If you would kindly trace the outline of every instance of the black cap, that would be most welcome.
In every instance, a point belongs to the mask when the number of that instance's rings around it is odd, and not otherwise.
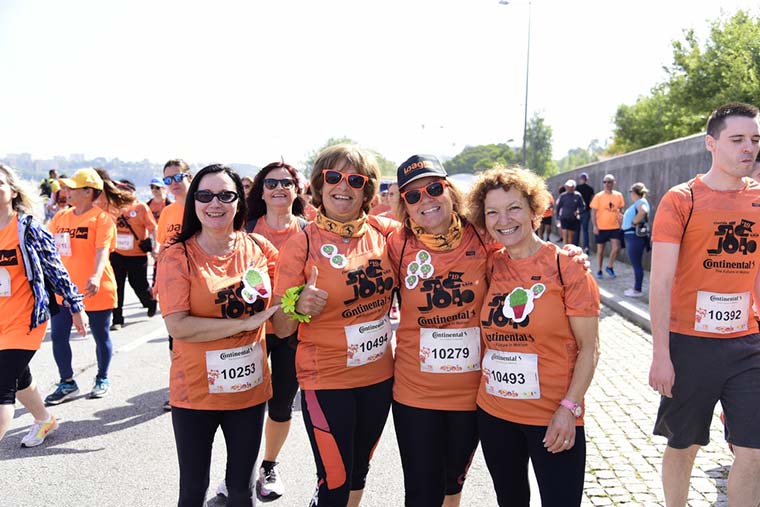
[[[397,181],[400,189],[412,181],[425,177],[433,176],[446,178],[447,174],[442,164],[437,157],[430,155],[413,155],[398,167],[397,174]]]

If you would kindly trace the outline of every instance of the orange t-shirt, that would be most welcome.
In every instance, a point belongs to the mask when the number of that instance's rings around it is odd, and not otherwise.
[[[456,249],[444,252],[427,249],[409,230],[390,235],[388,242],[388,252],[394,270],[401,269],[397,276],[400,281],[401,319],[396,334],[396,341],[393,396],[396,401],[409,406],[438,410],[476,410],[475,402],[481,375],[480,370],[481,341],[479,323],[479,313],[488,287],[485,278],[487,250],[472,225],[467,224],[464,230],[462,241]],[[432,266],[426,279],[409,274],[414,271],[419,273],[424,263]]]
[[[16,213],[7,226],[0,230],[0,315],[5,317],[0,319],[0,350],[9,349],[38,350],[46,332],[47,322],[42,323],[30,331],[30,322],[34,304],[34,297],[28,280],[20,251],[18,232],[18,221]]]
[[[159,219],[157,227],[157,241],[161,248],[165,247],[166,243],[178,235],[181,231],[183,221],[184,209],[184,205],[175,202],[165,207]]]
[[[163,210],[172,203],[170,200],[168,205],[167,203],[167,199],[160,200],[152,198],[146,203],[150,209],[155,221],[158,222]]]
[[[609,194],[603,191],[596,194],[590,203],[589,207],[596,210],[596,219],[598,230],[610,230],[619,229],[622,224],[621,210],[625,207],[624,196],[619,192],[614,190]]]
[[[277,251],[264,237],[239,232],[235,249],[226,256],[210,256],[199,246],[195,236],[184,243],[171,244],[160,255],[156,283],[162,304],[162,314],[166,316],[179,312],[189,312],[190,316],[221,319],[247,318],[266,309],[269,297],[259,297],[252,303],[245,302],[242,295],[244,274],[251,265],[270,280],[277,257]],[[170,375],[170,401],[172,406],[202,410],[236,410],[261,404],[270,398],[272,393],[265,338],[266,324],[254,331],[241,333],[214,341],[192,343],[175,338]],[[241,355],[248,357],[238,365]],[[219,358],[228,364],[219,365]],[[242,378],[237,383],[235,377]]]
[[[124,256],[146,256],[147,252],[142,251],[138,246],[138,242],[148,237],[148,233],[153,233],[156,229],[156,223],[150,210],[146,204],[141,202],[135,201],[133,204],[120,210],[111,210],[111,214],[117,227],[116,247],[115,252]],[[135,238],[136,234],[139,239]]]
[[[547,426],[570,386],[578,351],[577,343],[570,325],[569,316],[598,316],[600,312],[600,298],[597,284],[584,265],[571,259],[554,244],[544,244],[535,255],[522,259],[511,259],[505,249],[495,252],[489,257],[487,269],[490,279],[490,288],[481,312],[481,325],[485,347],[482,366],[483,372],[477,399],[478,406],[495,417],[521,424]],[[558,254],[561,265],[561,282],[557,264]],[[579,418],[575,424],[583,426],[583,419]]]
[[[95,206],[81,215],[75,215],[75,208],[69,208],[56,214],[47,226],[55,238],[57,249],[63,263],[70,275],[72,282],[83,292],[95,270],[96,250],[100,248],[112,249],[116,235],[116,228],[110,214]],[[101,311],[115,308],[117,304],[116,283],[114,273],[110,263],[107,259],[105,268],[101,277],[99,290],[95,295],[84,299],[84,306],[87,311]],[[62,298],[57,296],[60,305]]]
[[[267,239],[279,250],[287,240],[295,234],[301,231],[301,229],[298,218],[293,216],[290,223],[285,229],[279,230],[274,229],[268,225],[264,216],[261,216],[256,222],[253,232],[262,235]]]
[[[370,213],[370,215],[381,215],[386,212],[391,211],[391,207],[390,206],[386,204],[381,203],[371,208]]]
[[[322,313],[312,318],[310,323],[300,325],[298,330],[299,342],[296,354],[296,368],[298,380],[302,389],[339,389],[369,386],[388,379],[393,375],[393,359],[389,343],[392,333],[387,315],[395,279],[386,250],[386,237],[395,228],[392,221],[370,215],[366,232],[361,237],[343,238],[337,234],[320,229],[313,223],[287,241],[280,252],[280,257],[288,261],[278,263],[274,286],[274,294],[281,297],[288,288],[304,284],[311,275],[313,265],[319,270],[316,286],[328,292],[328,301]]]
[[[760,202],[760,184],[746,177],[744,189],[734,191],[719,191],[709,188],[698,175],[694,180],[673,187],[664,195],[658,207],[653,226],[653,242],[680,243],[679,256],[671,296],[670,331],[689,335],[713,338],[734,338],[757,332],[751,308],[752,292],[760,264],[760,250],[757,243],[760,232],[757,227]],[[684,227],[692,207],[691,217],[684,235]],[[693,206],[689,186],[693,189]]]
[[[543,218],[549,218],[553,216],[554,200],[553,196],[550,195],[549,199],[549,204],[543,215]]]

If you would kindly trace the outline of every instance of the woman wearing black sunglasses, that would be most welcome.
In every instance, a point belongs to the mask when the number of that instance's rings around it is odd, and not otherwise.
[[[393,332],[387,315],[395,281],[386,250],[386,236],[396,228],[391,220],[368,215],[369,204],[379,188],[379,170],[373,155],[353,145],[334,145],[322,151],[315,162],[311,177],[314,204],[319,210],[314,222],[306,226],[304,234],[295,234],[281,249],[281,258],[288,260],[277,265],[273,303],[283,302],[283,310],[275,315],[278,336],[288,336],[298,329],[299,340],[296,356],[297,375],[302,391],[302,408],[316,463],[318,479],[316,496],[311,505],[358,507],[363,492],[372,452],[380,437],[388,415],[391,401],[393,364],[390,340]]]
[[[243,228],[247,211],[241,179],[233,169],[218,164],[202,168],[190,185],[188,193],[194,200],[186,204],[181,233],[160,255],[157,285],[167,329],[174,338],[174,360],[171,367],[170,392],[173,425],[180,469],[180,488],[178,505],[202,505],[208,487],[212,445],[217,428],[221,425],[225,438],[228,464],[225,479],[228,495],[227,505],[252,506],[250,481],[261,440],[265,403],[271,396],[270,374],[266,359],[265,324],[278,307],[267,308],[271,292],[270,276],[277,258],[277,250],[262,236],[246,234]]]
[[[398,168],[397,178],[401,197],[396,213],[405,227],[400,233],[391,236],[388,243],[389,254],[400,283],[400,322],[396,334],[393,404],[394,421],[404,475],[405,505],[417,507],[451,507],[460,505],[462,486],[478,440],[475,400],[480,377],[480,347],[479,314],[487,288],[485,281],[486,246],[474,227],[461,216],[463,198],[458,189],[447,180],[447,173],[438,158],[427,155],[413,155]]]

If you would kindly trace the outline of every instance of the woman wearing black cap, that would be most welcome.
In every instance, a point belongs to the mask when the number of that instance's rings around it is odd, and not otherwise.
[[[417,507],[459,506],[465,476],[478,442],[475,400],[480,379],[480,344],[479,315],[487,288],[485,281],[486,245],[473,226],[460,215],[463,199],[459,190],[447,180],[447,173],[438,159],[428,155],[415,155],[399,166],[397,176],[401,198],[396,213],[404,225],[403,230],[388,239],[389,257],[400,281],[401,318],[396,334],[397,344],[394,369],[393,415],[404,475],[405,505]]]

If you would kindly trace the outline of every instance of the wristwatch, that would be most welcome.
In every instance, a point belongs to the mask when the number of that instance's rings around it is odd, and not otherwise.
[[[574,416],[574,417],[578,418],[583,414],[583,409],[581,405],[572,401],[568,399],[562,399],[560,403],[561,406],[567,408]]]

